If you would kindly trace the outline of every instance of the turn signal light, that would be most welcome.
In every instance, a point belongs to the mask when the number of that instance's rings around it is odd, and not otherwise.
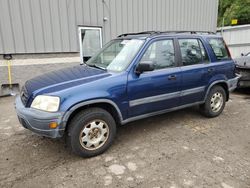
[[[51,129],[53,129],[57,128],[58,124],[57,122],[51,122],[49,125],[50,130]]]

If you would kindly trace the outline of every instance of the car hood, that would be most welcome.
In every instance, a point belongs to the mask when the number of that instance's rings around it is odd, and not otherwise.
[[[77,66],[71,67],[58,70],[50,72],[44,74],[33,78],[29,80],[25,83],[25,89],[29,97],[32,94],[40,94],[49,93],[53,92],[58,91],[72,87],[86,83],[100,79],[112,75],[107,72],[107,71],[83,65],[79,65]]]

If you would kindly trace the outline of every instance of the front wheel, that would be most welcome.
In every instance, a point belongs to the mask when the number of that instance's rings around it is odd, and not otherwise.
[[[225,106],[226,100],[226,93],[224,88],[220,86],[214,86],[209,92],[209,93],[204,104],[200,106],[200,107],[202,114],[208,117],[215,117],[219,115],[220,115],[223,110]]]
[[[74,153],[83,157],[90,157],[98,155],[102,153],[108,149],[111,145],[116,133],[116,124],[112,116],[107,111],[100,108],[90,108],[78,113],[72,120],[69,126],[68,137],[67,141],[69,146]]]

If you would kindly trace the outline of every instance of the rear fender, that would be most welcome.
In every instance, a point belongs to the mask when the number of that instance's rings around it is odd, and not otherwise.
[[[230,100],[229,99],[229,89],[228,82],[225,80],[218,80],[211,82],[206,91],[205,97],[204,98],[204,102],[205,102],[209,93],[211,89],[212,88],[217,85],[218,85],[224,88],[226,93],[226,101]]]

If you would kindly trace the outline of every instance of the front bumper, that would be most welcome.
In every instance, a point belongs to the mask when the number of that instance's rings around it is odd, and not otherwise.
[[[239,80],[241,76],[238,74],[237,75],[235,78],[231,79],[230,78],[227,82],[230,93],[231,92],[237,88]]]
[[[64,113],[60,112],[50,113],[52,112],[47,112],[31,108],[26,108],[23,104],[21,100],[20,96],[17,96],[15,102],[15,106],[18,118],[23,127],[30,130],[35,133],[44,136],[54,138],[62,137],[64,133],[65,128],[64,124],[62,120]],[[54,129],[50,129],[48,125],[52,122],[57,122],[58,126]]]

